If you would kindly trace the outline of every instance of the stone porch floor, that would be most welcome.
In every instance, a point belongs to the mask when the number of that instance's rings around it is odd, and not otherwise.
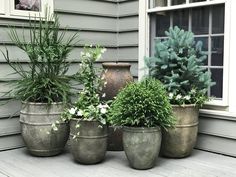
[[[105,161],[99,164],[93,165],[82,165],[74,162],[71,155],[67,152],[55,157],[45,158],[33,157],[28,154],[25,148],[24,148],[0,152],[0,177],[236,177],[236,158],[229,157],[198,150],[194,150],[192,156],[184,159],[175,159],[159,158],[156,166],[152,169],[143,171],[131,169],[128,164],[124,152],[108,152]]]

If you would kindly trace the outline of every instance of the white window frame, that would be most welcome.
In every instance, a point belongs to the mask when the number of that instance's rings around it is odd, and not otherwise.
[[[212,1],[208,0],[204,2],[197,2],[188,4],[184,4],[166,7],[156,7],[149,9],[148,10],[149,5],[149,1],[147,0],[140,0],[139,3],[139,79],[141,79],[147,72],[147,70],[142,70],[145,66],[144,60],[144,56],[149,56],[149,42],[150,32],[149,28],[150,24],[150,19],[149,14],[151,13],[164,11],[181,9],[197,7],[214,5],[221,4],[225,4],[225,13],[224,36],[224,47],[223,80],[223,87],[222,100],[212,100],[205,104],[211,107],[220,106],[223,108],[228,109],[229,103],[229,95],[228,97],[229,91],[229,59],[230,37],[230,4],[231,0],[216,0]]]
[[[0,2],[0,13],[1,15],[5,14],[5,2],[6,1],[2,0]]]
[[[48,13],[53,13],[54,8],[54,4],[53,0],[41,0],[41,11],[37,12],[38,11],[34,11],[20,10],[15,9],[15,4],[14,0],[1,0],[0,5],[0,17],[2,18],[6,18],[23,19],[27,19],[30,17],[28,16],[35,17],[45,17],[45,11],[47,7],[48,9]],[[1,9],[4,12],[2,13],[1,14]]]

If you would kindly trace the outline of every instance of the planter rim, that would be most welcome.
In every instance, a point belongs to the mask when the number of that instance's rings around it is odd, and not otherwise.
[[[185,104],[181,105],[171,104],[172,107],[177,108],[181,108],[190,107],[194,107],[198,108],[199,107],[195,104]]]
[[[129,67],[132,65],[130,63],[124,62],[105,62],[101,64],[103,65],[101,66],[106,67],[118,67],[116,66],[121,67]]]
[[[62,102],[53,102],[49,104],[47,103],[33,102],[21,101],[22,104],[35,105],[61,105],[64,103]]]
[[[74,117],[69,120],[75,121],[88,122],[97,122],[102,123],[100,121],[96,120],[85,120],[80,118],[76,118]]]
[[[157,132],[161,131],[161,127],[160,126],[152,127],[134,127],[124,126],[123,129],[125,131],[140,132],[153,132],[157,131]]]

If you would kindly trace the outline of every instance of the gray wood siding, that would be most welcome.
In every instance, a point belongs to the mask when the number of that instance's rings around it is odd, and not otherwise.
[[[75,31],[79,31],[80,39],[81,41],[70,54],[69,60],[73,61],[69,71],[70,74],[76,71],[78,67],[80,54],[85,44],[98,44],[108,48],[102,59],[97,65],[100,66],[102,62],[109,61],[116,61],[129,62],[132,64],[131,71],[136,80],[138,75],[138,19],[138,0],[66,0],[54,0],[54,9],[60,18],[61,25],[68,28],[68,35],[72,35]],[[15,148],[23,146],[23,142],[20,135],[19,113],[20,107],[20,102],[16,101],[12,101],[4,105],[0,106],[0,150],[3,150]],[[5,18],[0,18],[0,50],[5,50],[5,46],[8,48],[10,56],[12,60],[22,62],[23,66],[27,67],[26,63],[28,59],[27,55],[13,44],[10,40],[7,33],[8,29],[8,25],[15,25],[19,34],[23,32],[23,27],[26,34],[28,29],[28,20],[20,20]],[[0,53],[0,104],[10,99],[6,97],[1,97],[12,88],[8,85],[8,81],[19,77],[16,75],[9,75],[12,73],[12,69],[6,64],[2,55]],[[8,117],[14,114],[12,118]]]
[[[200,115],[199,128],[199,134],[197,143],[196,148],[208,151],[224,154],[236,157],[236,117],[221,116],[218,114],[213,114],[201,113]]]

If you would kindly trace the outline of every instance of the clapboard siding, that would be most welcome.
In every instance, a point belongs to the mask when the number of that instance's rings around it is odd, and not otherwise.
[[[68,28],[68,36],[75,32],[79,32],[80,40],[79,44],[74,49],[68,57],[72,63],[68,74],[73,74],[78,70],[80,53],[82,51],[85,44],[98,44],[107,48],[107,52],[103,55],[103,59],[96,65],[101,68],[101,63],[107,61],[118,61],[129,62],[132,64],[131,68],[131,72],[136,81],[138,74],[138,65],[137,61],[138,57],[138,51],[137,47],[138,43],[137,12],[138,1],[96,0],[70,0],[66,1],[62,0],[54,0],[54,8],[60,19],[61,26]],[[20,134],[19,136],[20,128],[18,118],[20,107],[20,101],[11,101],[4,105],[0,106],[0,150],[22,147],[23,143]],[[6,18],[0,18],[0,50],[4,51],[7,46],[12,61],[21,62],[26,68],[27,66],[28,58],[26,54],[12,43],[7,34],[9,24],[10,25],[14,25],[20,35],[24,30],[26,35],[29,27],[28,20],[18,20]],[[2,96],[12,88],[7,81],[18,78],[18,75],[8,75],[12,73],[12,70],[5,62],[4,56],[0,55],[0,95]],[[2,104],[4,100],[7,101],[6,97],[1,97],[0,104]],[[127,25],[128,29],[120,28],[120,25]],[[17,115],[9,119],[8,117],[14,114]]]
[[[199,119],[199,134],[197,143],[196,148],[209,151],[228,155],[232,156],[236,156],[236,117],[232,116],[223,115],[222,112],[217,111],[213,111],[213,113],[209,113],[205,110],[201,111]]]

